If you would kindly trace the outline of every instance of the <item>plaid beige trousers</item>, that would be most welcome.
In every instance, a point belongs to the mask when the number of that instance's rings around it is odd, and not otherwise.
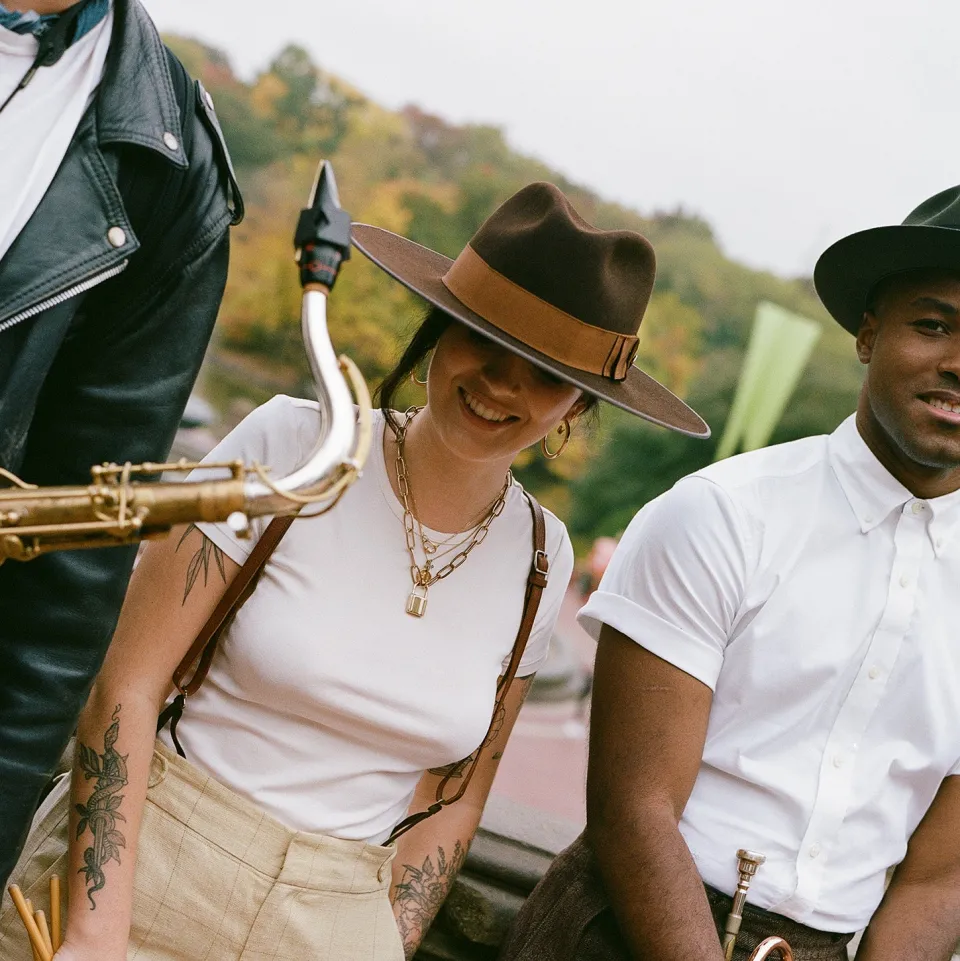
[[[157,742],[138,850],[128,961],[378,961],[403,961],[404,951],[388,898],[394,848],[289,830]],[[11,878],[38,907],[47,907],[49,878],[54,872],[66,879],[69,778],[63,778],[38,811],[25,850]],[[25,932],[8,894],[4,893],[0,918],[0,961],[28,961],[31,955]]]

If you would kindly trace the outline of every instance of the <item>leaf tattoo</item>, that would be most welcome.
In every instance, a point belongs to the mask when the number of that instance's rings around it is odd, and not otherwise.
[[[94,789],[86,804],[76,804],[76,811],[79,817],[76,837],[78,841],[88,829],[93,837],[93,844],[83,852],[84,866],[77,871],[84,875],[92,911],[97,908],[93,895],[104,888],[107,881],[102,867],[111,860],[120,863],[119,848],[125,848],[125,838],[117,828],[117,822],[126,820],[119,810],[123,797],[120,792],[128,782],[126,756],[121,756],[114,747],[119,735],[119,716],[121,707],[118,703],[111,718],[112,722],[105,732],[103,754],[98,756],[93,748],[78,742],[78,759],[80,768],[86,780],[97,779]]]
[[[421,868],[405,863],[403,875],[396,886],[394,909],[403,944],[406,959],[411,959],[444,901],[454,880],[461,869],[466,858],[467,848],[457,839],[451,858],[447,859],[444,847],[438,847],[436,863],[430,856],[426,856]]]
[[[190,560],[187,569],[185,587],[182,604],[186,603],[187,598],[194,586],[201,572],[203,576],[203,585],[207,586],[210,568],[210,561],[212,556],[223,583],[226,583],[226,573],[224,563],[224,555],[222,550],[201,533],[201,542],[196,552]],[[198,529],[195,524],[190,524],[182,535],[174,551],[178,551],[190,534]]]
[[[454,780],[462,778],[477,753],[476,751],[461,760],[444,766],[428,769],[429,774],[442,777],[447,777]],[[478,750],[482,750],[496,741],[502,731],[506,717],[506,707],[500,704],[494,716],[490,728]],[[503,752],[494,753],[494,760],[499,760]]]
[[[448,777],[451,779],[462,779],[468,765],[474,760],[474,753],[461,760],[441,767],[428,769],[429,774],[442,777]]]

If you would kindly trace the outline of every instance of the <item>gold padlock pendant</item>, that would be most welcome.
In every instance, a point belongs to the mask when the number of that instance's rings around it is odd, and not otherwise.
[[[420,617],[424,616],[427,604],[427,588],[421,585],[417,585],[413,589],[408,597],[406,607],[406,611],[410,616]]]

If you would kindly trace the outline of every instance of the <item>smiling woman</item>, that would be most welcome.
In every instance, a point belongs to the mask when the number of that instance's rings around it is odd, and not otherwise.
[[[146,549],[132,582],[116,636],[79,727],[83,765],[74,777],[72,804],[63,786],[40,813],[18,873],[27,896],[41,852],[47,866],[55,834],[71,889],[67,939],[57,961],[122,961],[130,946],[143,961],[250,957],[336,957],[338,961],[396,961],[414,954],[465,859],[504,748],[533,675],[543,661],[574,563],[565,527],[514,482],[509,468],[518,452],[569,425],[599,397],[662,425],[701,437],[710,432],[695,412],[632,363],[654,275],[654,252],[639,233],[597,230],[582,220],[555,186],[534,183],[495,211],[455,262],[383,230],[355,224],[353,241],[362,251],[431,304],[424,322],[380,390],[373,447],[363,475],[328,515],[307,507],[268,553],[276,528],[255,524],[252,539],[242,539],[226,525],[200,524]],[[301,462],[318,438],[316,403],[279,396],[255,411],[208,456],[213,464],[240,458],[286,472]],[[256,587],[226,631],[202,688],[191,691],[182,720],[154,744],[155,709],[169,697],[171,674],[243,565],[266,556]],[[429,359],[424,407],[394,411],[397,388]],[[106,735],[111,751],[124,762],[107,796],[99,780],[90,790]],[[65,830],[68,811],[98,812],[102,806],[111,818],[89,815],[72,826],[68,868]]]

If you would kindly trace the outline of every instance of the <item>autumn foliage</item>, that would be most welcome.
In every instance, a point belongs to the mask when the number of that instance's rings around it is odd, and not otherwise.
[[[453,258],[495,206],[526,183],[546,178],[560,186],[585,218],[601,227],[638,229],[653,242],[658,258],[658,282],[641,330],[640,366],[699,408],[718,435],[730,403],[756,304],[765,299],[822,322],[825,333],[774,440],[829,430],[852,408],[860,377],[849,337],[822,311],[808,279],[786,280],[736,264],[723,254],[708,224],[683,210],[642,214],[607,201],[539,161],[511,150],[498,128],[476,125],[455,126],[412,105],[397,113],[384,109],[315,64],[298,46],[287,47],[250,83],[236,78],[225,55],[189,39],[168,36],[168,42],[213,95],[246,199],[247,218],[233,233],[231,272],[215,343],[205,368],[203,389],[230,425],[245,408],[277,391],[310,392],[309,375],[299,338],[299,292],[292,260],[292,233],[319,158],[333,160],[343,205],[355,220],[388,227]],[[517,475],[569,521],[581,547],[599,533],[618,533],[635,510],[683,474],[710,462],[714,442],[691,441],[608,409],[593,425],[577,425],[568,451],[550,463],[531,450],[518,459]],[[373,385],[390,367],[399,347],[417,325],[423,307],[359,254],[343,270],[330,304],[331,332],[337,348],[352,355]]]

